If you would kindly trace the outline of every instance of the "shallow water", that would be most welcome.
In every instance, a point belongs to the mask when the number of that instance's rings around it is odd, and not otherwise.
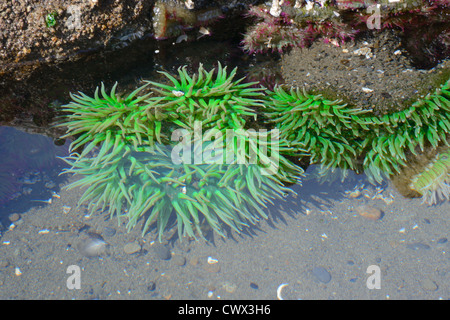
[[[320,184],[313,180],[306,180],[302,186],[292,186],[296,193],[268,208],[269,218],[239,235],[233,232],[225,239],[214,235],[207,241],[182,241],[169,235],[176,233],[176,227],[166,231],[167,239],[160,245],[154,242],[154,231],[141,238],[142,221],[128,234],[125,224],[100,212],[87,216],[85,207],[76,208],[82,190],[67,191],[60,188],[74,179],[70,177],[65,181],[58,181],[56,174],[62,167],[52,166],[32,169],[35,177],[51,176],[56,185],[47,188],[43,180],[30,184],[32,192],[3,203],[0,215],[3,226],[0,249],[0,299],[7,299],[243,299],[277,299],[277,287],[284,284],[280,297],[287,299],[449,299],[448,256],[449,202],[434,206],[420,205],[420,199],[404,199],[388,182],[379,186],[371,186],[363,176],[351,175],[346,181]],[[98,256],[85,256],[79,246],[95,235],[100,235],[110,248]],[[80,267],[81,289],[68,289],[67,282],[69,265]],[[380,267],[381,289],[369,289],[367,283],[369,266]],[[355,208],[365,205],[383,211],[383,217],[376,221],[360,216]],[[123,249],[129,242],[137,242],[140,249],[132,254]],[[12,213],[19,213],[20,219],[12,223],[9,218]],[[363,192],[353,199],[355,188]],[[164,251],[170,251],[169,258],[163,257]],[[51,203],[33,201],[52,199]],[[31,139],[30,135],[24,134],[23,139]],[[20,153],[20,147],[12,153]],[[19,174],[17,180],[24,182]]]

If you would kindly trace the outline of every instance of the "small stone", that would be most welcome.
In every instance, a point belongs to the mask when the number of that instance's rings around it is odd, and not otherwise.
[[[22,274],[22,273],[19,267],[16,267],[15,270],[15,275],[17,276],[21,276]]]
[[[381,210],[377,208],[366,205],[362,205],[364,206],[359,206],[355,208],[356,212],[361,216],[370,220],[376,221],[382,218],[383,214]]]
[[[448,242],[448,239],[444,237],[445,238],[441,238],[436,242],[439,244],[444,244]]]
[[[133,254],[141,251],[141,247],[139,243],[136,240],[135,242],[127,243],[124,247],[124,252],[127,254]]]
[[[438,285],[435,282],[428,278],[424,278],[426,279],[421,280],[421,282],[420,282],[423,289],[427,291],[436,291],[438,289]]]
[[[194,257],[190,259],[189,262],[190,265],[194,266],[198,265],[199,261],[199,258],[198,257]]]
[[[227,292],[230,293],[234,293],[237,288],[237,285],[230,282],[225,282],[222,284],[222,288]]]
[[[173,255],[172,260],[175,265],[180,266],[184,266],[186,263],[186,258],[183,256],[178,254],[174,254],[176,255]]]
[[[250,284],[250,288],[257,290],[259,289],[259,286],[256,284],[252,282]]]
[[[220,264],[218,263],[214,263],[216,264],[207,264],[203,265],[203,269],[208,272],[212,273],[216,273],[220,272]]]
[[[407,244],[406,248],[413,250],[426,250],[430,249],[430,246],[426,244],[419,242],[414,242],[416,243]]]
[[[153,250],[155,254],[159,259],[164,260],[170,260],[172,256],[170,250],[164,245],[158,243],[153,246]]]
[[[45,187],[48,189],[52,189],[57,185],[52,181],[48,181],[45,183]]]
[[[312,270],[313,275],[315,276],[317,280],[325,284],[331,281],[331,274],[323,267],[314,267]]]
[[[9,266],[10,264],[8,260],[1,260],[0,263],[0,268],[5,268]]]
[[[104,241],[102,237],[93,233],[92,235],[87,238],[81,240],[77,245],[78,249],[82,255],[89,258],[102,256],[103,255],[110,255],[110,245]]]
[[[156,289],[156,285],[155,282],[151,281],[150,282],[147,287],[147,290],[150,291],[154,291]]]
[[[116,234],[116,230],[114,228],[106,227],[105,226],[103,234],[108,237],[112,237],[113,236]]]
[[[11,213],[13,214],[10,214],[8,218],[9,218],[10,222],[15,222],[19,220],[20,218],[20,214],[16,213]]]

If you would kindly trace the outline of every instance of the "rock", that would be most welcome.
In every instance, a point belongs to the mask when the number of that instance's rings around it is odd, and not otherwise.
[[[10,214],[8,218],[9,218],[10,222],[14,222],[18,221],[21,217],[20,218],[20,214],[16,213],[11,213],[13,214]]]
[[[250,288],[257,290],[259,289],[259,286],[255,283],[251,282],[250,284]]]
[[[172,258],[174,264],[178,266],[184,266],[186,263],[186,258],[184,256],[177,254],[175,254]]]
[[[361,216],[367,219],[375,221],[381,219],[383,216],[383,214],[381,210],[377,208],[370,206],[366,205],[362,205],[355,208],[356,212]]]
[[[8,260],[0,260],[0,268],[5,268],[9,266],[10,264]]]
[[[222,287],[226,292],[230,293],[234,293],[236,291],[237,287],[237,285],[230,282],[224,282],[222,283]]]
[[[330,282],[332,278],[330,273],[323,267],[319,266],[321,267],[315,267],[312,269],[312,273],[318,281],[319,281],[325,284]]]
[[[110,245],[104,241],[102,237],[98,235],[92,235],[80,241],[77,246],[82,255],[89,258],[101,256],[110,254]]]
[[[430,246],[426,244],[419,242],[415,242],[415,243],[408,244],[405,246],[409,249],[414,250],[426,250],[430,249]]]
[[[208,272],[212,273],[216,273],[220,272],[221,268],[219,263],[214,263],[216,264],[207,264],[203,265],[203,269]]]
[[[421,283],[420,281],[422,288],[426,291],[436,291],[438,289],[438,285],[435,282],[428,278],[424,278],[426,279],[421,280]]]
[[[113,236],[116,234],[116,230],[114,228],[106,227],[105,226],[103,234],[108,237],[112,237]]]
[[[156,283],[154,281],[150,281],[147,287],[147,290],[150,291],[154,291],[156,288]]]
[[[124,252],[127,254],[133,254],[141,251],[141,247],[139,243],[136,240],[135,242],[127,243],[124,247]]]
[[[158,243],[153,246],[153,251],[158,258],[162,260],[170,260],[172,256],[170,251],[168,247],[164,245]]]
[[[198,265],[199,261],[199,258],[198,257],[194,257],[190,259],[189,262],[190,265],[194,266]]]

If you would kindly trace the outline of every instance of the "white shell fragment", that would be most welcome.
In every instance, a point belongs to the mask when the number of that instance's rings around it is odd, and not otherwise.
[[[375,90],[366,87],[362,87],[362,91],[366,93],[370,93],[374,91]]]
[[[50,231],[47,229],[43,229],[39,231],[38,234],[48,234]]]
[[[207,260],[208,264],[214,264],[218,263],[218,260],[214,258],[210,257],[208,257]]]
[[[184,41],[187,41],[188,39],[187,35],[185,33],[184,35],[180,35],[176,40],[176,43],[180,43]]]
[[[15,275],[18,276],[22,275],[22,273],[19,267],[16,267],[15,270]]]
[[[172,93],[173,94],[175,95],[173,96],[179,97],[183,96],[185,93],[182,91],[173,90]]]
[[[70,212],[71,208],[70,206],[65,206],[65,205],[62,207],[63,211],[64,214],[68,214]]]
[[[269,12],[270,12],[271,15],[275,17],[279,17],[281,13],[280,0],[272,0],[272,4]],[[281,4],[282,2],[282,0],[281,0]]]
[[[184,2],[187,9],[194,9],[195,4],[194,3],[192,0],[187,0]]]
[[[52,197],[54,198],[58,198],[58,199],[62,197],[54,191],[52,191]]]
[[[288,286],[288,284],[286,283],[282,283],[284,284],[279,285],[277,289],[277,299],[280,300],[284,300],[281,294],[284,287]]]

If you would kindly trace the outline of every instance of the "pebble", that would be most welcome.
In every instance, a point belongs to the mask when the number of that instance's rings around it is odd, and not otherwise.
[[[199,259],[198,257],[194,257],[190,259],[189,262],[190,265],[195,266],[199,264]]]
[[[435,282],[428,278],[424,278],[426,279],[421,280],[421,282],[420,282],[423,289],[427,291],[436,291],[438,289],[438,285]]]
[[[116,230],[114,228],[106,227],[104,228],[104,232],[103,234],[108,237],[111,237],[115,235],[116,234]]]
[[[323,267],[314,267],[312,270],[313,275],[315,276],[317,280],[325,284],[330,282],[332,277],[331,278],[331,274]]]
[[[203,269],[208,272],[212,273],[216,273],[220,272],[221,268],[219,263],[214,263],[216,264],[207,264],[203,265]]]
[[[184,266],[186,263],[186,258],[183,256],[178,254],[174,254],[176,255],[173,255],[172,260],[175,265],[180,266]]]
[[[259,289],[259,286],[256,284],[252,282],[250,284],[250,288],[257,290]]]
[[[10,222],[15,222],[19,220],[20,218],[20,214],[16,213],[11,213],[13,214],[10,214],[8,218],[9,218]]]
[[[445,238],[442,238],[438,239],[437,243],[440,244],[444,244],[448,242],[448,239],[444,237]]]
[[[107,243],[99,236],[92,236],[86,239],[85,239],[78,243],[78,248],[82,255],[83,255],[90,258],[91,257],[96,257],[111,253],[109,251],[110,245]]]
[[[356,212],[361,216],[367,219],[375,221],[381,219],[383,215],[382,211],[380,209],[370,206],[366,205],[362,205],[355,208]]]
[[[408,249],[415,250],[426,250],[430,249],[430,246],[426,244],[418,242],[414,242],[416,243],[407,244],[406,246]]]
[[[222,287],[226,292],[230,293],[234,293],[237,288],[237,285],[230,282],[224,282],[223,284],[222,282]]]
[[[153,246],[153,251],[158,258],[162,260],[170,260],[172,256],[170,251],[168,247],[164,245],[157,243]]]
[[[0,268],[5,268],[9,266],[10,264],[8,260],[1,260],[0,263]]]
[[[150,291],[154,291],[156,288],[156,283],[152,281],[150,281],[147,287],[147,290]]]
[[[127,254],[133,254],[141,251],[141,247],[139,243],[136,240],[135,242],[127,243],[124,247],[124,252]]]

